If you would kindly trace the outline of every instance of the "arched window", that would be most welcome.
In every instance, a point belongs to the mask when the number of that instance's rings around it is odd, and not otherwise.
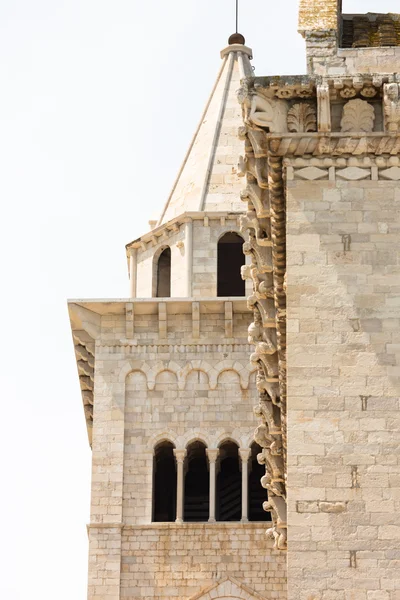
[[[242,247],[244,242],[243,238],[234,232],[228,232],[221,237],[218,243],[217,286],[217,297],[238,296],[245,296],[245,282],[241,277],[241,268],[245,263],[245,258]]]
[[[199,441],[194,441],[187,449],[187,454],[185,462],[186,471],[185,480],[184,503],[184,521],[193,522],[203,522],[208,521],[209,515],[209,479],[208,464],[205,445]]]
[[[160,443],[155,449],[154,456],[153,493],[153,522],[171,522],[175,521],[176,515],[176,493],[177,485],[176,462],[173,452],[174,448],[173,444],[165,441]]]
[[[158,260],[156,274],[156,297],[171,297],[171,249],[167,246],[160,255]]]
[[[260,479],[265,475],[265,466],[258,463],[257,459],[257,455],[263,451],[258,444],[254,442],[251,447],[251,454],[249,468],[248,495],[249,501],[249,508],[248,515],[249,521],[270,521],[271,519],[270,513],[263,510],[263,503],[268,499],[267,492],[261,485]]]
[[[216,498],[216,521],[241,521],[242,503],[241,493],[242,487],[239,463],[238,447],[234,442],[228,441],[220,445],[219,454],[219,472],[217,477]]]

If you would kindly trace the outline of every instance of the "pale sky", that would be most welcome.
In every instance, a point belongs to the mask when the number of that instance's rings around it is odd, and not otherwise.
[[[90,457],[66,305],[66,298],[127,297],[128,287],[124,245],[147,230],[147,220],[162,207],[210,91],[220,63],[219,53],[234,29],[233,0],[2,0],[0,7],[0,148],[2,213],[0,243],[2,294],[1,392],[3,416],[1,420],[0,447],[2,480],[0,504],[2,522],[0,596],[3,600],[84,600],[86,596],[87,552],[86,524],[89,519]],[[305,73],[304,41],[296,32],[297,0],[241,0],[240,30],[253,50],[256,75]],[[399,12],[400,0],[344,0],[344,12]]]

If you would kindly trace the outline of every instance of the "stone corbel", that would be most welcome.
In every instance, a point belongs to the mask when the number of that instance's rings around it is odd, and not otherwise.
[[[328,84],[324,84],[317,87],[317,109],[318,113],[317,117],[318,125],[318,132],[331,132],[331,118],[330,95],[330,90]]]

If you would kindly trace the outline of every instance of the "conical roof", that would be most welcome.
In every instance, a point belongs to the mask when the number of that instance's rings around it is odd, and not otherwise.
[[[243,185],[237,174],[237,161],[239,154],[243,154],[243,142],[238,139],[238,129],[242,122],[241,109],[236,96],[242,78],[253,75],[250,59],[252,55],[251,49],[240,43],[232,43],[221,52],[222,63],[217,79],[207,103],[199,124],[157,225],[161,225],[185,212],[200,211],[222,211],[243,212],[243,206],[240,200],[240,191]]]

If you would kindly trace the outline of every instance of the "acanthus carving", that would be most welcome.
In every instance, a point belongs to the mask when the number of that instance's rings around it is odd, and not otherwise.
[[[314,132],[317,130],[317,120],[315,108],[311,104],[305,103],[299,103],[292,106],[289,110],[287,119],[288,131],[297,133]]]
[[[356,100],[351,100],[344,105],[343,114],[341,121],[341,132],[360,132],[369,133],[373,131],[375,116],[375,112],[374,107],[365,100],[355,99]]]
[[[384,108],[385,130],[391,133],[398,133],[400,129],[400,84],[396,83],[392,83],[384,85]]]

